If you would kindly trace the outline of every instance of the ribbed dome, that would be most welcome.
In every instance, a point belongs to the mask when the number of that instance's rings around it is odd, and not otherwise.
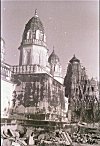
[[[79,63],[81,61],[75,57],[75,54],[72,59],[69,61],[70,63],[77,62]]]
[[[60,62],[59,57],[55,54],[54,49],[53,51],[49,57],[48,62],[51,64],[57,64],[55,63]]]
[[[44,35],[44,28],[42,23],[39,17],[38,16],[36,10],[35,13],[34,17],[31,18],[26,25],[24,31],[23,35],[23,39],[26,39],[27,35],[27,33],[29,30],[34,34],[36,31],[37,30],[43,31],[42,32]]]

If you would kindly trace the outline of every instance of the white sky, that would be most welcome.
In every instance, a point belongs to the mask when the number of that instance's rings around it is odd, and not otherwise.
[[[21,40],[25,25],[32,16],[33,18],[35,9],[37,8],[38,15],[40,18],[44,26],[46,35],[47,37],[47,44],[49,51],[49,56],[53,49],[53,46],[55,46],[55,51],[58,56],[59,56],[61,63],[62,67],[63,75],[64,76],[67,70],[68,61],[73,57],[73,54],[75,54],[77,58],[81,60],[82,65],[86,67],[87,73],[89,77],[95,77],[99,78],[99,5],[97,0],[93,1],[88,0],[88,1],[84,0],[86,1],[81,0],[81,1],[76,0],[72,1],[37,1],[16,1],[12,0],[14,1],[3,1],[2,3],[1,20],[2,27],[1,25],[2,36],[5,41],[6,45],[6,62],[12,65],[14,64],[18,64],[19,60],[19,52],[18,48],[20,45]]]

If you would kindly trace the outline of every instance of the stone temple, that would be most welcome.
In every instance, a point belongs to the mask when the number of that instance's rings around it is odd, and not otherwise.
[[[16,120],[23,123],[33,125],[41,125],[45,124],[50,125],[50,121],[52,123],[51,125],[55,126],[58,122],[58,125],[62,123],[71,122],[75,122],[82,121],[87,122],[95,120],[97,122],[99,121],[100,113],[100,102],[98,83],[95,79],[88,79],[86,72],[85,67],[82,67],[80,60],[74,55],[70,61],[69,61],[65,78],[62,77],[62,70],[59,57],[55,54],[54,46],[52,52],[49,57],[49,50],[46,43],[46,39],[45,30],[41,21],[38,15],[36,10],[34,15],[26,24],[22,36],[22,40],[20,45],[18,49],[20,53],[19,60],[19,65],[12,66],[6,63],[5,62],[5,53],[6,49],[4,40],[1,38],[1,113],[2,123],[6,122],[11,123],[12,120]]]
[[[69,61],[66,73],[65,78],[62,77],[62,68],[60,62],[60,58],[56,54],[54,48],[52,52],[49,57],[49,50],[46,43],[46,39],[45,30],[41,21],[36,10],[34,15],[26,24],[22,36],[22,40],[20,45],[18,49],[20,53],[19,60],[19,65],[10,65],[5,62],[6,46],[4,41],[1,37],[1,135],[3,138],[3,143],[7,140],[12,141],[12,137],[14,142],[12,145],[30,145],[29,142],[30,135],[33,140],[35,145],[56,146],[71,146],[73,142],[73,137],[76,131],[76,139],[79,139],[78,135],[80,135],[81,129],[83,127],[88,128],[88,124],[95,123],[100,123],[100,101],[99,90],[100,84],[93,78],[89,80],[86,72],[85,67],[82,67],[80,60],[74,55],[70,61]],[[13,132],[9,136],[8,130]],[[28,140],[26,144],[24,140]],[[78,140],[77,145],[80,144]],[[33,133],[35,136],[33,139]],[[88,122],[87,127],[85,126]]]
[[[19,63],[20,64],[15,66],[11,66],[5,63],[4,58],[5,54],[4,56],[5,48],[3,44],[2,49],[2,56],[1,63],[2,85],[2,108],[1,115],[3,122],[7,121],[11,122],[13,120],[11,119],[18,120],[25,123],[28,119],[32,121],[25,124],[30,124],[33,122],[32,124],[40,124],[40,123],[36,121],[46,121],[63,122],[67,120],[66,117],[68,102],[67,104],[67,99],[65,96],[65,89],[63,83],[63,79],[61,71],[61,66],[59,57],[56,54],[54,49],[53,47],[53,51],[49,57],[48,53],[49,49],[47,48],[45,31],[42,23],[36,11],[34,15],[27,23],[24,30],[21,43],[18,49],[20,52]],[[2,42],[4,42],[3,39]],[[36,122],[33,121],[35,120]]]

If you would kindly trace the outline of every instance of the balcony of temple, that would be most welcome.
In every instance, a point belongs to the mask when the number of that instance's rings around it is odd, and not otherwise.
[[[23,45],[27,45],[31,44],[35,45],[33,44],[37,45],[40,45],[41,47],[41,45],[45,47],[47,47],[46,43],[40,40],[36,39],[27,39],[23,41]]]
[[[46,68],[39,66],[41,65],[34,64],[36,65],[25,65],[17,66],[19,65],[13,66],[12,65],[11,70],[13,74],[27,74],[40,73],[45,73],[50,74],[50,71],[48,67]]]

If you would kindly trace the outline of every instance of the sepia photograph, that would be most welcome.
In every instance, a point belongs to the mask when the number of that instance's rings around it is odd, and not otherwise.
[[[51,0],[1,0],[1,67],[1,146],[100,146],[100,97],[99,93],[100,89],[99,72],[99,0],[59,0],[55,1]]]

